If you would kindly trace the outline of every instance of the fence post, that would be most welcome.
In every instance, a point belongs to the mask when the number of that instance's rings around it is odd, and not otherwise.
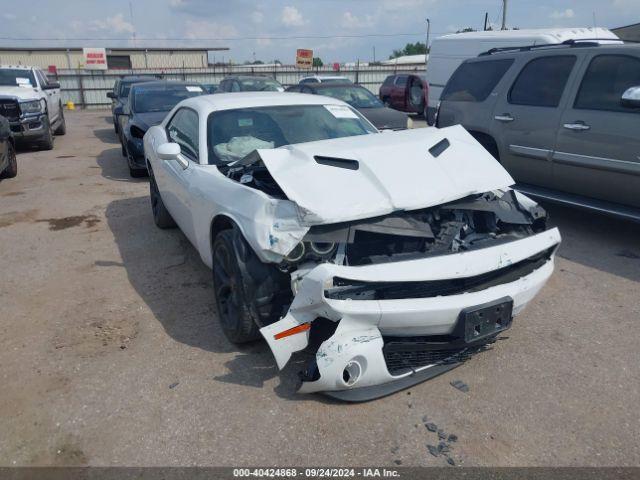
[[[80,94],[81,104],[83,108],[86,108],[86,103],[84,85],[84,78],[83,80],[84,75],[80,72],[78,72],[78,79]]]
[[[359,84],[359,71],[360,63],[359,65],[359,60],[358,58],[356,65],[355,83],[358,84]]]

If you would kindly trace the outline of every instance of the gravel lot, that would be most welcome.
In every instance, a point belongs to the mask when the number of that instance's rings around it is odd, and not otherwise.
[[[155,229],[150,214],[147,179],[131,180],[106,111],[68,112],[68,135],[57,138],[53,152],[20,151],[18,178],[0,181],[0,379],[0,465],[390,465],[446,465],[446,457],[430,455],[427,445],[438,445],[438,434],[424,427],[425,419],[458,439],[450,442],[450,456],[457,465],[541,466],[572,465],[640,465],[640,348],[640,226],[580,211],[547,206],[564,239],[553,278],[508,333],[509,338],[455,370],[393,396],[363,404],[342,404],[320,396],[296,395],[296,362],[280,373],[264,343],[239,348],[228,343],[218,327],[209,272],[181,232]],[[470,387],[465,393],[449,385],[459,379]]]

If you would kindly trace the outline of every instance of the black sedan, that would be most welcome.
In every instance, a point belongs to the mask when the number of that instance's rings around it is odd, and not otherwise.
[[[286,92],[294,92],[316,94],[323,95],[339,99],[349,104],[357,110],[375,126],[378,130],[400,130],[408,128],[409,124],[409,120],[407,115],[401,112],[385,107],[379,99],[367,89],[361,86],[348,83],[339,84],[331,83],[314,83],[312,84],[299,84],[288,88]]]
[[[0,115],[0,178],[14,178],[17,174],[17,164],[14,141],[10,127],[9,121],[4,117]]]
[[[126,122],[122,123],[123,127],[121,132],[122,152],[127,159],[131,177],[139,177],[147,175],[142,139],[149,128],[162,122],[167,113],[179,102],[189,97],[207,94],[206,90],[199,84],[191,82],[154,81],[133,85],[129,93],[129,99],[123,110],[123,115],[126,115]]]
[[[107,92],[107,97],[111,99],[112,103],[111,107],[114,127],[116,133],[119,133],[119,117],[122,113],[124,105],[128,99],[129,92],[132,85],[136,83],[147,82],[157,80],[151,76],[126,76],[116,80],[114,86],[113,91]]]

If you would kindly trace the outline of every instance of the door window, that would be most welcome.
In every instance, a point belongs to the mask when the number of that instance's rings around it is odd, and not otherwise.
[[[407,75],[399,75],[396,77],[395,84],[396,86],[400,86],[403,87],[406,85],[408,77]]]
[[[198,161],[199,141],[199,135],[198,116],[196,112],[188,108],[180,108],[167,125],[167,133],[171,141],[180,144],[182,154],[195,161]]]
[[[501,59],[497,60],[469,62],[461,65],[454,73],[444,89],[442,96],[442,100],[467,102],[481,102],[486,99],[513,63],[514,59]]]
[[[535,59],[526,64],[515,81],[509,94],[509,103],[519,105],[554,107],[558,106],[570,74],[576,61],[576,56],[548,56]]]
[[[584,109],[629,112],[637,112],[621,106],[621,97],[626,90],[631,87],[640,86],[640,58],[623,55],[599,55],[592,60],[584,76],[574,105],[575,109]]]
[[[41,88],[49,83],[45,75],[39,70],[35,70],[38,81],[40,84]]]

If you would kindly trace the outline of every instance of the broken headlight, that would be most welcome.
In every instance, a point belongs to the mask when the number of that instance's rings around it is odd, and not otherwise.
[[[289,264],[297,264],[305,260],[316,261],[325,261],[332,258],[336,250],[336,243],[332,242],[311,242],[305,241],[297,244],[292,251],[285,256],[285,261]]]

